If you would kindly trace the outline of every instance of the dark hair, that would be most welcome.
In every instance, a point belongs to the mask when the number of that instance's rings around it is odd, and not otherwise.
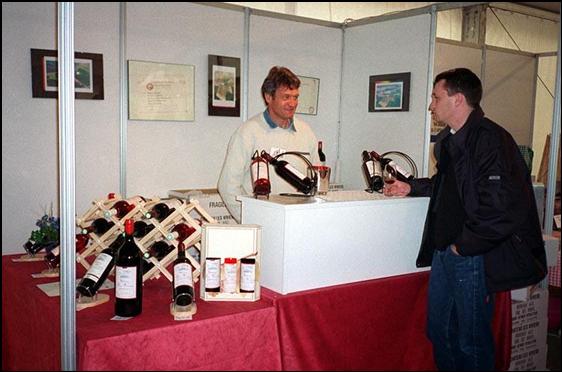
[[[273,66],[270,70],[261,87],[262,97],[267,106],[267,102],[265,99],[266,94],[273,96],[278,88],[282,86],[292,89],[298,89],[300,86],[300,81],[298,77],[292,72],[288,68],[279,66]]]
[[[441,80],[445,81],[444,85],[447,90],[449,96],[460,92],[465,97],[468,104],[473,108],[478,106],[482,97],[482,85],[480,80],[477,75],[467,68],[455,68],[438,74],[435,79],[433,84],[434,86]]]

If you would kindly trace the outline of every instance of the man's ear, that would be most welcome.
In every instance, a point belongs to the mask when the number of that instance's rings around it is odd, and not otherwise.
[[[466,103],[466,98],[463,94],[459,93],[456,93],[454,96],[454,100],[455,106],[460,106]]]
[[[265,93],[264,95],[266,103],[268,104],[266,105],[269,105],[273,98],[274,97],[270,94]]]

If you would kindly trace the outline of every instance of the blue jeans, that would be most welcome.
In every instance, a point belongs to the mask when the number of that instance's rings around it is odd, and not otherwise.
[[[432,261],[428,295],[428,323],[427,334],[433,345],[434,359],[439,370],[494,370],[494,341],[491,326],[494,305],[493,296],[489,294],[486,287],[483,256],[464,257],[456,255],[449,246],[445,251],[435,251]]]

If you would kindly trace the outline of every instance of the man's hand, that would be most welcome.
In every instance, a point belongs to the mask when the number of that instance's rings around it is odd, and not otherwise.
[[[385,184],[384,187],[383,191],[385,196],[402,196],[400,197],[406,196],[410,193],[411,189],[411,186],[407,183],[400,181],[396,180],[394,183],[390,184]]]

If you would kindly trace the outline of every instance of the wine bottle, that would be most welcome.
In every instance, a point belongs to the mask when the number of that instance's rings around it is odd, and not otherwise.
[[[179,242],[178,249],[178,255],[173,265],[174,276],[173,277],[173,300],[176,306],[180,306],[182,307],[190,305],[193,301],[194,297],[193,278],[192,267],[186,256],[185,244]]]
[[[102,235],[106,232],[112,227],[114,226],[114,222],[106,220],[105,218],[96,218],[91,224],[91,225],[82,229],[82,233],[85,234],[92,232],[96,234],[101,236]]]
[[[222,291],[224,293],[235,293],[237,285],[237,259],[232,257],[228,258],[225,258],[223,266],[224,272],[223,288]]]
[[[142,312],[142,261],[140,255],[140,251],[133,238],[134,228],[134,223],[132,219],[125,220],[125,239],[123,243],[117,251],[115,264],[116,268],[115,287],[115,315],[125,317],[130,317],[138,315]]]
[[[172,200],[164,201],[160,202],[154,205],[151,209],[145,216],[147,218],[154,218],[160,222],[167,218],[168,216],[176,210],[176,207],[180,206],[180,202],[176,199],[170,199]]]
[[[59,266],[60,262],[60,246],[57,242],[56,246],[47,247],[46,252],[45,259],[49,267],[49,268],[53,269]],[[76,234],[75,241],[75,248],[77,252],[85,248],[89,241],[89,236],[86,234]]]
[[[220,292],[220,257],[206,257],[205,264],[205,292]]]
[[[251,168],[251,173],[253,189],[254,196],[266,196],[270,194],[271,190],[271,186],[269,178],[269,169],[267,161],[259,155],[257,149],[252,158]]]
[[[397,180],[404,182],[414,179],[413,175],[401,167],[395,162],[389,158],[383,158],[381,163],[386,171],[394,175]]]
[[[323,145],[322,141],[318,141],[318,151],[319,159],[321,163],[321,165],[325,165],[326,159],[326,157],[323,151]]]
[[[111,245],[101,251],[95,260],[77,286],[77,290],[82,296],[93,297],[104,282],[113,268],[115,263],[115,255],[118,249],[124,242],[123,235],[119,235]]]
[[[150,232],[153,228],[154,230],[154,226],[153,224],[149,224],[143,221],[135,221],[134,224],[134,231],[133,236],[138,239],[140,239]]]
[[[194,228],[184,223],[179,223],[173,227],[172,232],[167,235],[166,237],[169,241],[170,240],[176,239],[178,242],[182,242],[186,239],[197,230]]]
[[[251,293],[255,292],[255,275],[256,271],[255,258],[242,258],[240,261],[240,293]]]
[[[313,180],[309,177],[304,175],[286,161],[284,160],[279,160],[272,157],[266,152],[262,150],[261,156],[269,163],[274,167],[276,173],[282,178],[298,190],[304,194],[309,194],[314,188],[315,184]]]
[[[114,215],[119,219],[123,218],[126,215],[135,207],[133,204],[129,204],[126,200],[121,200],[113,204],[112,208],[104,213],[105,218],[109,218],[113,215]]]
[[[380,161],[371,153],[364,151],[362,153],[363,164],[362,165],[363,172],[368,184],[368,191],[373,192],[375,191],[380,192],[384,185],[382,174]]]

